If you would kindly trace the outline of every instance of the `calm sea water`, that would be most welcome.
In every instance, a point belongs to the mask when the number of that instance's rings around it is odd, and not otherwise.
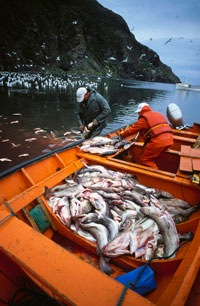
[[[73,129],[77,130],[76,116],[75,115],[76,101],[75,94],[78,87],[86,85],[93,87],[105,97],[109,101],[112,111],[108,119],[108,123],[104,133],[109,132],[136,121],[138,116],[135,112],[138,103],[147,101],[153,110],[161,112],[166,117],[166,108],[169,103],[176,103],[182,111],[184,123],[190,125],[196,122],[200,123],[200,92],[187,91],[181,90],[175,90],[175,85],[158,83],[110,79],[87,79],[71,80],[66,88],[31,88],[15,86],[10,87],[0,86],[0,159],[5,158],[10,160],[0,161],[0,172],[34,157],[48,152],[66,144],[64,134]],[[40,127],[45,132],[36,133]]]

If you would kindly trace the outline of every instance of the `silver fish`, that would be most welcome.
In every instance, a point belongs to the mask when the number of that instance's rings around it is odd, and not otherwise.
[[[125,190],[123,193],[123,198],[128,198],[133,200],[134,201],[138,204],[142,206],[147,206],[145,205],[149,203],[149,199],[145,196],[134,190],[134,191]]]
[[[127,209],[121,216],[122,220],[122,223],[124,223],[127,218],[134,217],[135,216],[136,218],[137,214],[136,210]]]
[[[98,219],[94,221],[97,223],[99,223],[104,225],[108,230],[109,235],[108,236],[108,241],[109,241],[113,239],[118,235],[119,231],[119,223],[116,222],[112,219],[106,216],[104,216],[100,218],[96,218]]]
[[[106,227],[104,225],[95,223],[96,222],[92,222],[87,224],[83,223],[80,223],[80,226],[85,230],[91,233],[95,238],[97,242],[97,255],[100,255],[100,251],[103,247],[105,245],[108,243],[108,231]]]
[[[159,209],[155,207],[142,207],[141,210],[144,214],[150,218],[152,218],[157,224],[161,232],[163,238],[163,242],[165,246],[165,256],[168,256],[172,254],[179,245],[179,239],[175,224],[172,218],[168,212],[166,211],[162,211]],[[173,255],[171,258],[175,257],[175,255]]]
[[[112,139],[110,138],[105,137],[101,136],[97,136],[91,139],[85,140],[82,145],[91,145],[89,146],[97,144],[99,147],[99,143],[101,145],[109,144],[112,143]]]
[[[59,214],[60,219],[64,224],[66,226],[69,228],[71,224],[71,215],[69,207],[69,205],[66,205],[62,207]]]
[[[109,275],[115,272],[108,264],[107,262],[108,258],[102,254],[100,254],[99,264],[100,268],[101,271]]]
[[[135,221],[133,221],[131,225],[128,229],[124,231],[107,244],[103,247],[102,252],[105,256],[110,257],[116,257],[125,254],[131,255],[137,248],[138,242],[137,244],[137,239],[136,235],[133,234],[132,227],[136,226],[135,225]]]
[[[189,203],[183,200],[175,198],[171,199],[159,199],[159,203],[162,205],[171,206],[183,208],[189,208],[191,207]]]
[[[90,201],[90,202],[94,207],[95,208],[97,213],[102,215],[102,216],[106,214],[107,208],[107,203],[106,203],[101,195],[95,192],[94,192],[87,190],[83,192],[83,196]]]
[[[179,215],[184,217],[188,217],[198,209],[196,206],[185,209],[184,209],[180,207],[169,206],[165,206],[166,210],[172,215],[174,216]]]
[[[96,213],[92,212],[89,213],[82,217],[81,221],[82,225],[84,223],[88,223],[95,222],[99,217]]]
[[[116,200],[120,200],[122,202],[120,199],[120,195],[117,194],[113,192],[114,193],[109,193],[102,190],[97,190],[97,194],[98,192],[103,198],[107,199]]]
[[[80,183],[79,185],[71,186],[67,188],[60,191],[51,192],[51,191],[47,189],[49,188],[45,188],[45,195],[52,195],[56,197],[61,197],[66,196],[71,197],[69,196],[74,196],[84,190],[84,188]]]
[[[96,240],[95,238],[92,234],[87,231],[83,230],[80,226],[78,230],[77,229],[74,224],[71,224],[70,229],[74,232],[81,236],[82,237],[83,237],[92,242],[95,242],[96,244]]]

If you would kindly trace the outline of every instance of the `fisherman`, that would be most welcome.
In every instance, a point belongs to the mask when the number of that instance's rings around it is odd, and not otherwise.
[[[89,138],[94,137],[101,134],[102,130],[106,127],[106,120],[111,111],[109,104],[105,98],[100,94],[93,89],[91,89],[84,87],[80,87],[76,93],[78,105],[77,115],[77,119],[79,127],[79,129],[82,134],[82,138],[85,139]]]
[[[121,137],[125,137],[131,134],[139,132],[144,139],[144,148],[143,152],[141,156],[141,164],[155,169],[159,169],[158,168],[154,160],[163,152],[173,144],[173,138],[172,131],[165,117],[160,113],[152,110],[147,103],[140,103],[137,108],[135,112],[140,114],[137,122],[129,126],[121,132]]]

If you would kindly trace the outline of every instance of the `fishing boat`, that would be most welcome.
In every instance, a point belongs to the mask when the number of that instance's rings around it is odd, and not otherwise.
[[[176,90],[185,90],[196,91],[200,91],[200,86],[191,86],[190,84],[182,82],[183,83],[177,83],[175,87]]]
[[[128,174],[137,178],[138,182],[150,188],[156,188],[170,193],[175,197],[188,202],[191,207],[199,204],[200,194],[199,183],[195,182],[194,175],[198,170],[187,167],[194,160],[199,160],[199,153],[191,150],[191,146],[181,144],[180,149],[174,148],[167,151],[157,160],[159,171],[140,165],[140,157],[143,144],[139,139],[130,146],[121,148],[117,153],[107,156],[101,156],[96,154],[84,153],[81,149],[81,141],[77,142],[72,146],[67,146],[36,159],[26,164],[14,168],[1,176],[0,187],[0,251],[17,265],[32,281],[49,295],[68,305],[120,305],[119,301],[123,296],[123,305],[185,305],[189,304],[188,297],[195,301],[192,289],[199,270],[200,260],[200,211],[198,210],[191,215],[187,221],[177,224],[176,227],[179,234],[193,233],[193,239],[184,244],[176,253],[176,257],[162,260],[156,259],[148,263],[155,275],[156,288],[143,296],[130,289],[123,295],[124,286],[114,278],[144,266],[148,261],[128,255],[117,256],[110,259],[110,264],[114,272],[109,276],[99,270],[99,260],[96,249],[96,243],[88,240],[64,225],[61,221],[52,211],[45,194],[46,188],[50,189],[65,182],[66,177],[70,177],[79,170],[87,166],[94,165],[102,166],[110,170]],[[32,214],[38,208],[42,216]],[[107,136],[108,138],[117,136],[118,131]],[[192,137],[182,137],[189,139],[189,144]],[[132,135],[127,140],[136,137]],[[187,133],[195,133],[193,130]]]

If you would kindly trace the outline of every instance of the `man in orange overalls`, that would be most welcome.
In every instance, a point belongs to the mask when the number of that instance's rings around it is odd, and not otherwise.
[[[165,117],[161,113],[153,111],[147,103],[140,103],[137,108],[135,112],[139,113],[139,117],[137,122],[135,124],[131,125],[123,131],[121,132],[121,136],[124,137],[139,132],[143,136],[144,140],[144,150],[141,157],[141,163],[146,166],[151,167],[155,169],[159,169],[154,161],[154,159],[157,157],[170,146],[173,144],[173,138],[172,131]]]

